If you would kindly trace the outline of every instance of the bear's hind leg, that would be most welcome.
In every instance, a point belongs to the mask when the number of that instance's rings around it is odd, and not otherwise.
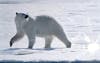
[[[58,32],[57,34],[56,32],[56,37],[62,41],[66,46],[67,48],[71,48],[71,43],[67,38],[64,32]]]
[[[45,48],[50,48],[51,47],[51,43],[53,39],[53,37],[52,36],[48,36],[46,37],[45,38]]]

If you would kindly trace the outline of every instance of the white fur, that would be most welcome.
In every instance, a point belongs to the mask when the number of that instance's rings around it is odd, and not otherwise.
[[[53,39],[53,36],[55,36],[63,42],[66,46],[66,47],[70,48],[71,47],[71,43],[67,38],[65,35],[65,34],[62,28],[56,21],[56,20],[48,16],[42,16],[44,15],[40,16],[37,16],[35,20],[29,16],[28,15],[28,20],[27,18],[23,18],[26,16],[21,13],[17,13],[19,14],[16,14],[15,20],[17,31],[16,35],[11,39],[10,44],[12,47],[11,43],[12,44],[17,40],[23,37],[25,33],[27,35],[29,40],[29,44],[28,48],[32,48],[35,42],[35,37],[37,36],[46,38],[45,39],[45,48],[50,48],[51,43]]]

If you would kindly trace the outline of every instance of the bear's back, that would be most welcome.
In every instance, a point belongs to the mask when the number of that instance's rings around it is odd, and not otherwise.
[[[51,33],[49,34],[54,33],[54,31],[57,31],[62,30],[61,26],[57,23],[55,19],[49,16],[43,15],[39,16],[37,16],[35,20],[36,24],[36,26],[35,26],[38,32],[44,33],[48,33],[46,34]]]

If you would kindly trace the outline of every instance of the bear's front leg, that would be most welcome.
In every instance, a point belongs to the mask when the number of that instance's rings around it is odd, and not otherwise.
[[[29,39],[29,41],[28,48],[31,49],[32,49],[33,46],[35,42],[35,38],[31,38],[33,39]]]
[[[10,48],[13,44],[13,43],[21,39],[24,35],[24,33],[22,32],[17,32],[15,36],[11,38],[10,43]]]
[[[31,49],[32,49],[33,45],[34,47],[35,39],[35,33],[33,32],[34,33],[28,32],[27,31],[27,36],[29,41],[28,48]]]

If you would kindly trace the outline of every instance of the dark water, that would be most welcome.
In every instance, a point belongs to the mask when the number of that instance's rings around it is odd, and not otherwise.
[[[100,63],[100,61],[94,61],[96,60],[92,61],[38,61],[36,62],[32,61],[28,62],[18,61],[7,61],[3,60],[5,61],[0,61],[0,63]]]

